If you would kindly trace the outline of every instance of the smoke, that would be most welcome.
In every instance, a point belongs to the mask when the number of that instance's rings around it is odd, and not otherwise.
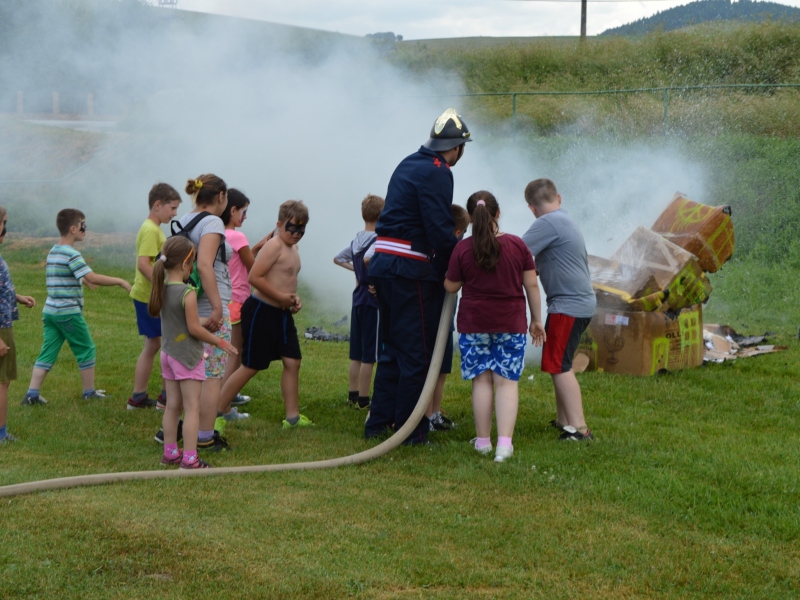
[[[182,192],[186,180],[211,171],[246,193],[252,201],[243,230],[253,244],[274,227],[279,204],[288,199],[303,199],[311,211],[307,232],[299,246],[303,264],[300,280],[333,309],[347,314],[353,282],[352,274],[333,265],[332,258],[361,229],[360,202],[368,192],[384,196],[394,167],[426,140],[435,117],[452,105],[459,109],[459,99],[436,96],[466,92],[458,78],[445,72],[409,73],[387,62],[382,48],[361,39],[308,34],[226,19],[190,19],[185,15],[163,27],[153,25],[150,36],[135,28],[119,32],[112,47],[103,48],[103,69],[97,70],[90,51],[68,57],[87,81],[105,90],[127,90],[136,97],[112,137],[119,145],[64,184],[59,197],[39,199],[41,219],[54,222],[57,209],[73,204],[86,212],[88,221],[111,231],[136,231],[147,214],[146,196],[153,182],[166,181]],[[661,141],[585,138],[574,133],[545,139],[514,139],[504,124],[483,124],[461,110],[474,138],[454,171],[456,202],[463,205],[469,195],[480,188],[493,191],[501,204],[503,230],[521,236],[533,220],[523,198],[524,187],[532,178],[553,178],[563,196],[564,206],[582,227],[590,253],[608,257],[638,225],[649,226],[678,189],[702,202],[706,178],[702,168],[682,156],[679,145]],[[7,86],[36,79],[29,72],[16,73],[5,63],[2,75]],[[185,195],[181,213],[192,210]],[[48,164],[41,164],[42,175],[50,175]]]

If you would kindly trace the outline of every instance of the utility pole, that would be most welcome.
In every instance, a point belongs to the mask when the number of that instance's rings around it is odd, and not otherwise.
[[[584,42],[586,38],[586,30],[587,12],[587,8],[588,0],[581,0],[581,17],[580,40],[582,42]]]

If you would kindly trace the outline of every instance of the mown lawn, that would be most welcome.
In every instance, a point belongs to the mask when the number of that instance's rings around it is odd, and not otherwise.
[[[651,378],[636,378],[594,373],[580,374],[588,420],[598,439],[590,444],[559,443],[547,423],[553,416],[552,384],[534,368],[527,369],[520,384],[521,402],[513,459],[501,466],[473,452],[469,386],[454,374],[447,382],[445,408],[459,426],[454,432],[432,435],[435,446],[400,450],[366,465],[331,470],[141,482],[60,491],[5,499],[0,514],[0,598],[518,598],[541,597],[638,598],[797,598],[800,592],[800,373],[796,271],[734,260],[712,279],[715,287],[705,320],[723,322],[750,333],[776,332],[776,340],[791,347],[787,352]],[[97,403],[82,402],[76,365],[67,349],[42,389],[47,407],[19,407],[41,339],[40,308],[25,312],[16,329],[21,379],[11,385],[9,427],[22,441],[0,448],[0,485],[86,473],[158,469],[161,447],[153,441],[160,414],[124,410],[140,345],[128,297],[118,287],[87,292],[86,315],[99,350],[97,383],[114,397]],[[288,432],[281,429],[280,368],[270,369],[249,385],[251,419],[225,431],[234,451],[208,458],[215,467],[324,459],[356,452],[371,446],[361,439],[364,415],[346,407],[347,349],[343,344],[305,342],[300,404],[317,427]],[[44,300],[43,248],[1,247],[19,291]],[[298,326],[332,325],[322,302],[308,297]],[[130,272],[107,262],[118,253],[94,249],[85,254],[100,271],[127,277]]]

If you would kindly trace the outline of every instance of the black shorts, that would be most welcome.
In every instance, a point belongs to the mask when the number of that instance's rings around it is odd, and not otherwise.
[[[254,296],[250,296],[243,304],[241,314],[241,322],[243,341],[243,347],[241,361],[243,366],[257,370],[263,370],[268,368],[270,362],[284,358],[301,359],[301,354],[298,335],[290,309],[283,310],[261,301]]]
[[[442,364],[440,368],[440,374],[450,374],[452,370],[452,366],[454,346],[453,337],[453,331],[447,333],[448,337],[443,356]]]
[[[545,325],[546,339],[543,349],[541,370],[551,374],[559,374],[569,372],[572,368],[573,359],[583,333],[591,322],[591,318],[578,318],[558,313],[548,314]]]
[[[349,356],[350,360],[370,364],[376,363],[379,350],[378,327],[378,308],[368,305],[352,306],[351,317],[350,340],[350,351]]]

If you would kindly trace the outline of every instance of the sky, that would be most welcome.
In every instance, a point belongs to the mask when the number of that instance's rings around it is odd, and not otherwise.
[[[375,0],[368,2],[360,0],[179,0],[178,8],[248,18],[362,36],[370,33],[391,31],[408,39],[422,39],[481,36],[499,37],[576,35],[580,33],[580,2],[567,1],[483,0]],[[653,0],[646,2],[629,1],[615,2],[589,0],[586,31],[590,35],[596,35],[607,29],[627,23],[688,2]],[[782,0],[782,4],[800,7],[800,0]]]

